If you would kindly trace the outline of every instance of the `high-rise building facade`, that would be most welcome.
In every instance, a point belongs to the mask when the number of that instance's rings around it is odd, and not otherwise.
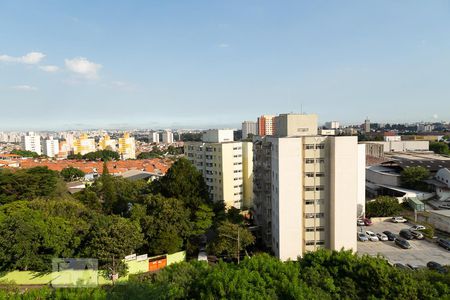
[[[239,142],[233,141],[233,130],[209,130],[203,134],[202,142],[186,142],[184,146],[186,156],[203,175],[209,191],[211,199],[215,202],[224,201],[227,208],[234,207],[239,209],[248,208],[252,205],[253,193],[253,144],[250,142]]]
[[[245,121],[243,122],[242,123],[242,139],[246,139],[250,136],[248,135],[257,135],[257,123],[253,121]]]
[[[33,132],[29,132],[29,133],[21,138],[21,146],[23,150],[35,152],[40,155],[42,154],[41,145],[41,137]]]
[[[311,135],[310,131],[317,131],[317,117],[313,115],[298,115],[290,114],[281,132],[293,133],[285,136],[267,137],[256,143],[254,153],[254,185],[255,195],[253,208],[256,222],[260,227],[263,239],[272,249],[276,256],[282,260],[294,260],[308,251],[324,248],[339,250],[343,248],[356,250],[356,226],[358,198],[363,197],[364,182],[365,154],[358,144],[356,137],[342,137]]]
[[[174,139],[173,132],[166,130],[167,131],[163,131],[162,136],[162,142],[167,144],[171,144],[174,143]]]
[[[100,139],[99,144],[99,149],[102,150],[107,150],[116,151],[117,147],[117,140],[113,139],[112,140],[108,134],[106,134]]]
[[[149,136],[149,142],[154,143],[159,143],[159,133],[157,132],[151,132]]]
[[[52,158],[57,156],[59,153],[59,143],[58,139],[53,139],[53,137],[49,137],[48,139],[42,141],[42,147],[44,155],[45,155]]]
[[[257,132],[259,136],[274,135],[276,130],[275,123],[275,117],[271,115],[263,115],[257,118]]]
[[[135,138],[130,136],[129,133],[124,133],[123,137],[119,139],[119,155],[120,153],[122,159],[126,160],[127,159],[135,159],[136,157],[135,151],[136,147],[135,142]]]
[[[75,139],[73,142],[73,150],[74,154],[77,154],[84,155],[91,152],[95,152],[96,150],[96,146],[95,139],[93,138],[89,138],[87,134],[81,134],[79,138]]]
[[[369,119],[366,119],[364,123],[364,132],[366,133],[370,133],[371,131],[371,124]]]
[[[340,123],[337,121],[330,121],[325,123],[325,128],[328,129],[339,129],[340,127]]]

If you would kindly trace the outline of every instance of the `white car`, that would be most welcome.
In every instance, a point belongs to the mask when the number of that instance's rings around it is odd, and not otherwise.
[[[415,225],[411,227],[410,230],[416,230],[414,231],[420,230],[418,231],[422,230],[425,230],[426,228],[425,226],[421,225]]]
[[[362,219],[358,219],[357,222],[357,226],[365,226],[365,224],[363,220]]]
[[[392,217],[392,222],[397,223],[403,223],[407,222],[407,220],[401,216],[396,216],[398,217]]]
[[[366,231],[366,235],[370,241],[379,241],[379,239],[375,233],[371,231]]]
[[[376,234],[379,239],[379,240],[384,241],[388,241],[388,239],[387,235],[386,235],[383,233],[378,233]]]

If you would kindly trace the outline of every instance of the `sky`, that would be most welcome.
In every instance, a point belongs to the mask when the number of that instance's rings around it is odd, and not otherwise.
[[[421,121],[450,120],[450,2],[437,0],[317,1],[196,0],[162,1],[96,1],[0,0],[0,130],[27,130],[101,128],[200,128],[239,127],[243,120],[256,120],[258,115],[300,112],[318,114],[320,122],[337,120],[344,124],[361,123],[367,116],[373,122],[391,123]]]

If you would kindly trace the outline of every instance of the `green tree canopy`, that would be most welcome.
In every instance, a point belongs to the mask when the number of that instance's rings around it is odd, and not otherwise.
[[[38,197],[52,198],[61,196],[67,193],[67,190],[64,183],[60,177],[58,172],[50,170],[46,167],[36,167],[34,168],[18,170],[14,172],[8,170],[0,169],[0,204],[2,204],[18,200],[31,200]]]
[[[85,176],[85,173],[79,169],[77,168],[72,167],[68,167],[66,168],[65,168],[60,172],[65,181],[72,181],[77,180]]]
[[[247,228],[237,224],[234,224],[228,221],[225,221],[218,226],[217,231],[217,236],[214,241],[211,247],[212,252],[217,255],[226,255],[230,257],[237,258],[240,251],[244,250],[255,242],[255,238],[252,234]],[[238,236],[239,238],[239,253],[238,251]]]
[[[105,149],[106,150],[100,150],[93,152],[88,153],[82,156],[82,158],[87,160],[94,161],[99,160],[103,161],[118,160],[120,159],[120,154],[114,151]]]
[[[398,214],[402,209],[401,205],[395,197],[383,196],[379,196],[374,200],[366,203],[366,217],[385,217],[394,216]]]
[[[38,158],[40,155],[38,153],[31,151],[15,149],[10,152],[12,154],[19,155],[23,157],[27,157]]]
[[[426,185],[424,185],[423,180],[428,179],[430,175],[428,170],[425,168],[421,166],[417,166],[415,167],[411,167],[407,168],[401,172],[401,183],[403,187],[413,189],[417,189],[422,190],[426,188]]]
[[[449,146],[444,142],[431,142],[430,145],[430,150],[431,150],[438,154],[444,154],[448,155],[450,153]]]

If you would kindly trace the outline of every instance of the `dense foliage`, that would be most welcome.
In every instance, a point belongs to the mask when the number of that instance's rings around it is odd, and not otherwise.
[[[15,149],[10,152],[12,154],[19,155],[23,157],[27,157],[38,158],[40,155],[37,153],[32,151],[24,150]]]
[[[119,153],[116,152],[111,150],[96,150],[98,151],[88,153],[82,156],[83,159],[93,161],[99,160],[103,161],[118,160],[120,159],[120,157]]]
[[[45,167],[36,167],[34,168],[18,170],[14,172],[4,169],[0,169],[0,204],[3,204],[18,200],[27,200],[41,197],[48,198],[61,196],[66,192],[64,183],[57,172],[50,170]]]
[[[447,143],[443,142],[431,142],[430,145],[430,150],[431,150],[438,154],[442,154],[449,155],[450,153],[449,147]]]
[[[403,208],[399,201],[395,197],[383,196],[379,196],[374,200],[366,203],[366,217],[383,217],[394,216],[398,214]]]
[[[398,269],[389,265],[384,259],[366,256],[360,257],[348,251],[334,251],[321,250],[307,253],[299,262],[282,262],[265,254],[246,259],[238,265],[220,262],[216,265],[210,266],[202,262],[181,263],[170,266],[158,273],[147,276],[136,276],[126,284],[94,289],[82,289],[32,290],[22,295],[15,293],[16,300],[22,297],[45,299],[207,299],[367,299],[447,299],[450,292],[450,275],[427,270],[413,271]],[[11,297],[14,293],[3,292],[3,295]]]
[[[81,178],[85,176],[85,173],[79,169],[77,168],[72,167],[68,167],[66,168],[65,168],[60,172],[65,181],[73,181]]]
[[[133,181],[110,175],[105,164],[102,176],[84,190],[72,196],[68,192],[60,174],[42,167],[14,171],[0,170],[0,205],[0,235],[0,271],[21,270],[49,271],[52,257],[98,257],[100,269],[111,269],[114,259],[116,271],[124,271],[120,261],[124,256],[134,253],[157,255],[176,252],[187,248],[191,239],[206,232],[211,227],[214,214],[206,193],[206,188],[201,175],[189,162],[182,160],[173,165],[169,172],[171,180],[163,179],[149,184],[144,180]],[[68,169],[63,172],[67,179],[73,178],[73,170]],[[178,184],[172,186],[172,181]]]
[[[413,189],[419,190],[423,190],[426,189],[426,185],[423,181],[423,180],[428,179],[430,175],[428,169],[425,168],[421,166],[417,166],[415,167],[411,167],[407,168],[401,172],[401,183],[403,187]]]

